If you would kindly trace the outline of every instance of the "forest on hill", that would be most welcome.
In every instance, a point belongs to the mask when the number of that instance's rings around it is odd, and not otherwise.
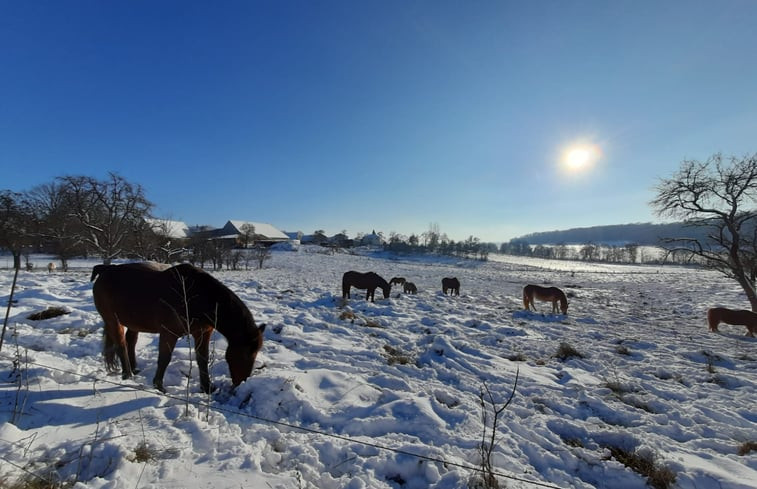
[[[707,229],[702,227],[688,226],[682,222],[658,224],[652,223],[639,223],[597,226],[533,233],[516,238],[510,241],[523,241],[533,245],[582,244],[589,243],[615,245],[635,244],[649,246],[659,245],[661,239],[687,237],[705,239]]]

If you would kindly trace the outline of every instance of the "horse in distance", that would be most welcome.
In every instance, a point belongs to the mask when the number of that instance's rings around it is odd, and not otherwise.
[[[557,304],[559,301],[560,307],[560,311],[565,315],[567,314],[568,304],[567,298],[563,291],[556,287],[543,287],[536,285],[528,284],[523,289],[523,303],[526,310],[535,310],[534,300],[546,301],[552,303],[552,312],[556,314],[558,310]]]
[[[718,324],[723,323],[733,325],[737,325],[746,326],[747,330],[746,336],[754,337],[757,332],[757,313],[747,310],[733,310],[721,307],[707,309],[707,319],[710,331],[714,332],[718,332]]]
[[[412,282],[408,282],[406,281],[403,285],[403,289],[404,293],[417,294],[417,286]]]
[[[456,277],[450,278],[442,278],[442,289],[444,294],[447,295],[449,290],[449,295],[455,295],[459,296],[460,282]]]
[[[403,277],[393,277],[389,282],[391,286],[398,285],[403,285],[406,281],[407,280]]]
[[[344,273],[342,280],[342,285],[343,299],[349,299],[351,287],[366,290],[366,300],[370,300],[374,302],[375,289],[381,287],[385,299],[390,296],[391,289],[391,285],[384,279],[374,272],[369,272],[363,273],[355,271],[349,271]]]
[[[96,265],[92,273],[94,303],[104,322],[104,355],[107,368],[111,371],[117,370],[119,359],[123,379],[128,379],[138,372],[136,363],[135,346],[140,332],[159,333],[159,353],[153,385],[164,393],[163,378],[178,339],[189,334],[193,336],[202,392],[211,392],[208,364],[209,342],[215,328],[227,339],[228,345],[225,356],[233,385],[237,386],[250,376],[257,354],[261,350],[265,326],[257,327],[250,311],[237,295],[208,273],[188,264],[172,266],[146,262],[117,265]]]

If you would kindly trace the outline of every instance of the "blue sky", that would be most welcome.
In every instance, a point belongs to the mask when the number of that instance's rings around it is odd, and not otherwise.
[[[0,189],[26,190],[62,175],[104,176],[111,170],[144,187],[159,216],[221,227],[229,218],[262,221],[290,231],[421,233],[434,223],[456,241],[474,235],[486,241],[504,241],[529,232],[656,220],[648,205],[658,178],[672,175],[683,159],[705,159],[715,152],[740,156],[757,152],[757,3],[753,1],[428,1],[234,1],[201,3],[186,1],[0,1]],[[571,173],[560,161],[564,150],[579,141],[599,149],[599,159]]]

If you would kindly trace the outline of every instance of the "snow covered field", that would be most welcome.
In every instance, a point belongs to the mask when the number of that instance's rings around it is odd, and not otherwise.
[[[192,365],[188,395],[186,373],[190,372],[190,351],[182,340],[165,375],[166,396],[150,388],[157,358],[157,335],[141,334],[137,354],[142,373],[128,382],[105,372],[101,354],[101,320],[93,305],[89,279],[92,263],[75,262],[72,272],[48,274],[42,258],[33,272],[21,272],[0,361],[0,488],[32,473],[92,488],[465,488],[471,485],[483,431],[479,393],[485,381],[499,406],[507,400],[520,371],[514,398],[501,416],[492,463],[503,488],[644,488],[647,479],[617,460],[617,453],[648,455],[676,475],[674,487],[690,489],[757,488],[757,450],[741,455],[739,449],[757,441],[757,340],[743,336],[747,328],[723,325],[720,334],[707,332],[704,310],[713,306],[748,308],[737,285],[712,272],[674,267],[616,266],[492,256],[490,262],[394,258],[378,255],[327,254],[304,248],[297,252],[276,252],[263,270],[217,272],[216,276],[243,299],[258,322],[267,324],[264,346],[252,377],[232,392],[224,356],[225,338],[216,334],[212,378],[219,388],[211,398],[199,392],[196,365]],[[375,271],[387,279],[401,275],[418,285],[418,295],[403,295],[396,286],[390,298],[367,303],[360,291],[342,308],[340,282],[345,270]],[[569,316],[552,316],[548,303],[538,303],[539,313],[522,311],[521,288],[528,283],[557,285],[569,295]],[[454,275],[462,282],[460,297],[443,296],[440,281]],[[62,307],[70,314],[36,322],[27,316],[52,306]],[[0,269],[0,301],[5,312],[13,271]],[[562,342],[584,356],[559,359]]]

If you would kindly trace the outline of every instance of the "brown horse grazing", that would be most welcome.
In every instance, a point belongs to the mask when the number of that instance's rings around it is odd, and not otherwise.
[[[707,319],[709,326],[709,331],[718,332],[718,326],[721,322],[726,324],[747,326],[747,332],[745,336],[754,337],[757,332],[757,313],[747,310],[733,310],[720,307],[707,309]]]
[[[351,287],[355,287],[359,289],[367,289],[366,300],[370,299],[374,303],[374,294],[377,287],[381,288],[383,292],[384,298],[388,298],[391,291],[391,286],[384,279],[374,272],[369,272],[363,273],[355,271],[349,271],[344,273],[342,283],[343,299],[350,298],[350,291]]]
[[[48,272],[48,273],[52,273],[55,272],[56,268],[56,266],[54,262],[49,262],[47,266]]]
[[[406,281],[407,280],[403,277],[394,277],[389,281],[390,285],[403,285]]]
[[[202,391],[208,393],[211,389],[208,367],[208,352],[211,333],[216,329],[225,336],[228,342],[226,357],[233,385],[237,386],[250,376],[257,354],[262,347],[264,326],[256,327],[251,313],[238,296],[209,274],[189,264],[171,266],[147,262],[118,265],[98,265],[93,268],[91,280],[96,280],[93,287],[93,296],[96,308],[104,320],[104,355],[107,368],[111,371],[117,370],[116,354],[120,361],[123,380],[138,372],[136,368],[135,346],[139,332],[159,333],[159,355],[153,385],[164,393],[163,378],[178,339],[189,334],[193,335]]]
[[[442,278],[442,288],[445,295],[450,291],[450,295],[455,295],[459,296],[460,283],[456,276],[452,278]]]
[[[541,301],[548,301],[552,303],[552,312],[557,314],[557,303],[559,300],[562,314],[567,314],[568,304],[566,296],[563,291],[556,287],[544,287],[528,284],[523,289],[523,300],[524,308],[528,311],[531,307],[535,311],[534,299],[537,299]]]
[[[416,294],[417,292],[417,288],[415,284],[411,282],[406,281],[403,286],[404,293]]]

